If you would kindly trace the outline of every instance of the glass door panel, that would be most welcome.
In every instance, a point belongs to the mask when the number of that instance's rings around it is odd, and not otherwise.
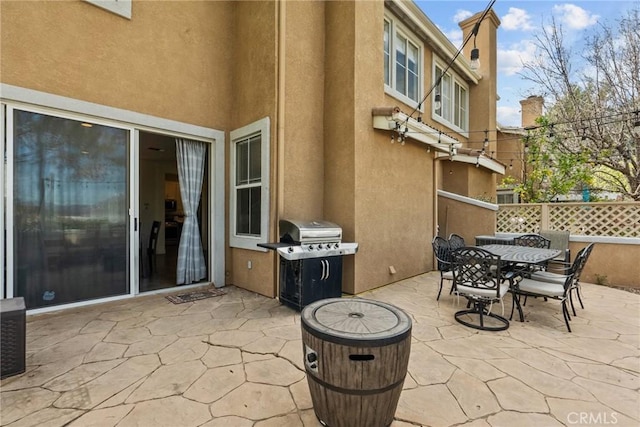
[[[68,303],[129,293],[128,194],[128,130],[15,109],[13,113],[13,223],[14,295],[24,297],[28,309]]]

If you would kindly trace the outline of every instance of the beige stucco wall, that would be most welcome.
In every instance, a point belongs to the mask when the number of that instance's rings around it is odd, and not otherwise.
[[[271,124],[271,168],[270,241],[278,240],[277,218],[326,219],[343,227],[343,240],[359,242],[359,253],[344,259],[343,289],[349,293],[357,293],[433,269],[430,242],[434,234],[435,170],[449,168],[448,160],[435,162],[434,153],[409,138],[404,146],[390,143],[390,133],[372,128],[371,108],[398,105],[408,113],[413,109],[383,92],[382,50],[384,2],[270,2],[191,2],[133,1],[133,20],[126,20],[80,0],[64,2],[0,2],[2,25],[1,82],[211,128],[228,132],[268,116]],[[277,256],[273,251],[263,252],[226,247],[226,282],[272,297],[277,293]],[[461,194],[482,193],[496,189],[491,172],[454,161],[455,175],[440,178]],[[493,110],[471,106],[474,120],[470,127],[495,128]],[[432,57],[429,45],[424,45],[425,92],[431,85]],[[227,142],[225,176],[229,175],[229,146]],[[425,113],[425,122],[442,128]]]
[[[520,183],[523,177],[524,163],[522,137],[520,134],[507,132],[497,132],[498,141],[497,145],[498,149],[496,156],[498,160],[507,166],[505,176],[513,177],[515,179]],[[498,184],[499,184],[503,177],[498,177]]]
[[[231,129],[236,129],[266,117],[270,118],[271,158],[272,162],[270,181],[274,183],[276,171],[273,163],[277,157],[277,89],[277,62],[278,42],[277,37],[278,23],[277,4],[273,2],[233,2],[232,27],[233,52],[228,59],[232,64],[231,73],[226,80],[218,81],[217,85],[230,85],[232,89],[233,99],[229,105],[231,112]],[[275,270],[276,256],[274,251],[263,252],[236,248],[229,248],[227,252],[228,283],[271,297],[276,296],[276,283]],[[270,205],[271,224],[269,234],[269,241],[277,241],[277,233],[273,220],[276,214],[276,187],[272,186]],[[227,151],[227,178],[230,172],[229,163],[229,154]],[[229,230],[229,219],[227,218],[225,230]],[[229,189],[227,184],[227,206],[229,199]],[[227,108],[223,104],[219,108]]]
[[[640,258],[640,245],[633,245],[605,243],[595,243],[595,245],[582,274],[581,281],[591,283],[598,283],[603,279],[608,285],[618,286],[640,288],[640,263],[637,262]],[[579,250],[588,245],[588,243],[580,242],[571,242],[570,246],[572,262]]]
[[[495,230],[495,224],[496,212],[486,208],[440,196],[438,198],[438,223],[440,236],[446,238],[452,233],[458,234],[464,237],[466,245],[475,245],[475,236],[480,235],[493,234]]]
[[[231,87],[218,84],[216,77],[228,76],[230,71],[232,6],[224,2],[132,2],[132,20],[125,19],[83,1],[1,1],[1,52],[0,79],[4,83],[203,126],[222,129],[227,125],[229,110],[221,107],[230,103]]]
[[[433,159],[423,145],[409,140],[404,146],[390,143],[390,132],[373,130],[370,110],[375,106],[395,105],[399,102],[385,95],[382,84],[382,27],[379,23],[384,12],[383,2],[326,2],[326,17],[333,27],[341,31],[327,31],[326,50],[342,54],[328,56],[325,107],[325,215],[342,225],[346,242],[356,240],[360,245],[357,255],[344,259],[343,292],[357,293],[426,271],[431,269],[430,243],[433,227]],[[390,274],[390,265],[396,273]]]
[[[276,69],[276,2],[192,2],[132,1],[132,20],[125,19],[83,1],[60,2],[0,2],[1,22],[1,50],[0,80],[4,83],[205,127],[229,131],[266,117],[272,118],[272,141],[275,141]],[[236,284],[266,295],[275,296],[274,254],[226,248],[227,283]],[[248,269],[248,261],[252,261],[252,269]],[[227,174],[229,153],[227,147]]]

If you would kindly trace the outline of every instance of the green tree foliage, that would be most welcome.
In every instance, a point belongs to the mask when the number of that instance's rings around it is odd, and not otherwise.
[[[528,135],[524,138],[525,168],[523,175],[523,180],[514,190],[520,194],[522,202],[535,203],[550,202],[560,195],[565,195],[575,188],[592,182],[592,170],[588,161],[588,156],[585,152],[579,153],[568,152],[562,149],[563,139],[553,133],[552,127],[547,117],[539,117],[537,121],[538,127],[528,131]]]
[[[579,52],[568,47],[561,25],[554,21],[544,27],[536,38],[537,54],[535,61],[525,64],[523,77],[537,84],[536,88],[550,106],[547,112],[544,125],[547,134],[553,124],[554,139],[542,143],[540,134],[534,136],[532,147],[534,156],[531,160],[531,184],[523,183],[523,195],[532,200],[547,197],[546,191],[539,195],[540,188],[553,188],[549,168],[560,176],[580,162],[584,162],[597,172],[597,179],[591,179],[592,185],[600,185],[598,189],[618,192],[630,199],[640,200],[640,168],[639,164],[640,136],[632,133],[640,108],[640,8],[630,9],[615,25],[603,23],[592,33],[585,36],[584,45]],[[546,152],[537,154],[538,147]]]

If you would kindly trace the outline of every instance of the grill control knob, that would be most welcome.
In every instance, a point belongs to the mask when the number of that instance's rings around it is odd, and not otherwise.
[[[293,252],[294,248],[293,250],[293,247],[289,247],[288,250],[289,253]]]
[[[340,243],[335,243],[334,248],[338,249],[340,245],[338,244]]]
[[[313,250],[314,248],[314,246],[313,245],[309,245],[309,250]]]

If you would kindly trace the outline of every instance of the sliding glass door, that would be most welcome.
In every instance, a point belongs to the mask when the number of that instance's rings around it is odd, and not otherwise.
[[[9,172],[12,197],[8,199],[12,225],[13,295],[24,297],[28,309],[32,309],[130,293],[129,272],[129,158],[130,130],[14,108],[8,110],[7,121],[11,121],[7,138],[12,140]]]

